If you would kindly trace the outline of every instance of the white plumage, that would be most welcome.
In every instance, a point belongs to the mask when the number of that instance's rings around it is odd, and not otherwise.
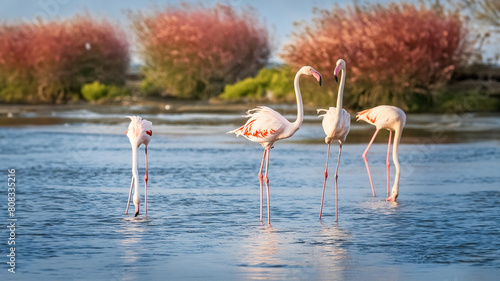
[[[325,113],[318,116],[323,117],[322,125],[326,135],[325,139],[325,143],[329,143],[332,141],[339,141],[340,143],[344,143],[348,134],[350,130],[350,126],[351,116],[345,109],[341,108],[340,117],[341,118],[337,118],[338,113],[336,107],[329,107],[329,110],[323,109],[318,109],[317,112],[319,113],[323,112]]]
[[[387,201],[395,201],[399,194],[399,189],[400,167],[398,159],[398,149],[402,132],[406,122],[406,116],[403,110],[394,106],[385,105],[381,105],[376,107],[362,111],[357,113],[357,121],[361,120],[375,126],[376,130],[368,146],[362,156],[364,160],[368,173],[373,196],[375,196],[375,192],[367,158],[367,154],[376,136],[381,129],[385,129],[389,130],[389,135],[387,157],[386,163],[387,169]],[[393,149],[393,160],[396,171],[395,179],[391,194],[389,194],[390,186],[390,163],[389,159],[392,134],[393,130],[395,134]]]
[[[132,119],[128,127],[126,134],[130,141],[131,145],[138,147],[142,144],[148,145],[151,139],[152,135],[152,122],[141,118],[140,116],[125,116],[130,119]]]
[[[145,213],[147,216],[147,185],[148,179],[147,156],[147,147],[152,137],[153,131],[152,123],[138,116],[125,116],[131,120],[131,121],[126,132],[127,137],[128,137],[132,147],[132,178],[129,196],[127,205],[126,210],[126,215],[128,212],[133,187],[135,186],[134,193],[133,201],[135,208],[135,216],[139,215],[139,207],[141,199],[138,188],[138,166],[137,151],[140,145],[144,143],[145,149],[145,153],[146,167],[144,181],[145,179]]]
[[[262,106],[249,110],[245,117],[249,118],[244,125],[234,130],[227,132],[236,134],[238,136],[243,136],[251,141],[260,143],[265,148],[259,173],[260,191],[260,220],[262,223],[263,179],[266,183],[267,195],[268,221],[270,225],[270,209],[269,186],[269,180],[267,176],[269,163],[269,153],[275,141],[292,136],[301,126],[303,119],[303,107],[299,84],[299,78],[302,74],[315,76],[321,86],[322,79],[319,72],[309,66],[303,66],[297,73],[294,80],[294,86],[296,94],[297,104],[297,120],[293,123],[289,121],[276,111],[268,107]],[[267,154],[266,168],[264,178],[262,175],[262,171]]]
[[[336,67],[334,71],[334,75],[337,81],[337,75],[342,71],[341,81],[339,87],[336,107],[329,107],[329,109],[317,109],[318,113],[325,112],[319,117],[323,117],[322,126],[326,135],[325,139],[325,143],[328,144],[327,157],[324,178],[324,183],[319,218],[321,219],[326,185],[326,181],[328,176],[328,166],[331,141],[339,141],[339,152],[337,166],[335,176],[336,217],[337,222],[338,220],[338,190],[337,186],[338,170],[342,146],[345,141],[350,129],[351,116],[346,110],[342,108],[343,93],[346,74],[346,65],[344,60],[340,59],[336,62]]]

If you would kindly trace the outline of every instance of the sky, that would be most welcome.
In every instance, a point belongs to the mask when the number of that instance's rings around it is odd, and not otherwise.
[[[15,1],[9,0],[0,0],[0,21],[32,20],[38,17],[44,19],[56,19],[69,17],[79,12],[81,13],[87,11],[92,15],[106,18],[111,21],[116,21],[127,30],[127,23],[126,11],[148,10],[152,8],[178,4],[180,0],[108,0],[19,0]],[[276,54],[287,41],[294,27],[292,22],[311,20],[313,15],[313,7],[329,9],[335,6],[345,6],[353,2],[349,0],[227,0],[210,0],[206,1],[190,0],[186,2],[198,3],[202,2],[209,7],[216,2],[228,3],[237,8],[250,5],[255,8],[258,16],[265,22],[273,36],[275,51],[270,61],[281,62]],[[376,3],[383,3],[392,2],[389,0],[373,0],[365,2]],[[495,52],[496,46],[486,46],[488,54]],[[133,61],[139,62],[138,56],[133,53]],[[410,0],[407,2],[417,2],[417,0]]]

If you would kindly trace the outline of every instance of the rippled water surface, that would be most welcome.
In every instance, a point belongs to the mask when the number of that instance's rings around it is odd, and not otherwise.
[[[378,196],[372,197],[362,155],[373,129],[369,127],[344,145],[339,173],[339,224],[335,223],[333,176],[328,179],[323,220],[318,220],[326,150],[320,123],[311,116],[292,139],[276,143],[271,153],[270,174],[272,228],[259,223],[259,185],[257,175],[263,150],[258,144],[224,133],[236,126],[229,116],[201,114],[189,117],[181,115],[157,116],[153,138],[148,148],[149,167],[148,216],[124,216],[131,175],[131,158],[130,145],[125,135],[127,120],[117,118],[114,122],[96,123],[94,117],[85,116],[85,121],[57,122],[41,126],[28,125],[0,127],[0,150],[2,177],[6,182],[7,169],[15,168],[17,183],[16,275],[8,274],[6,262],[8,231],[2,231],[0,280],[328,280],[496,280],[500,272],[500,142],[492,139],[450,143],[440,142],[429,133],[404,135],[400,150],[402,173],[398,203],[385,203],[386,176],[385,172],[386,134],[382,132],[368,155]],[[332,147],[330,175],[334,173],[337,149],[337,143]],[[1,222],[7,224],[6,200],[2,200]],[[140,149],[140,175],[144,174],[144,152]],[[199,122],[217,117],[216,125]],[[66,113],[59,113],[53,118],[64,118]],[[239,124],[245,122],[242,118],[234,117]],[[144,185],[141,181],[141,192],[144,200]],[[6,187],[1,192],[6,199]]]

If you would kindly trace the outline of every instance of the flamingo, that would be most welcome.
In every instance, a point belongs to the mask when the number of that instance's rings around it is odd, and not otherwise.
[[[374,198],[375,194],[371,175],[367,159],[367,154],[376,136],[381,129],[385,129],[389,130],[389,135],[387,155],[386,163],[387,169],[387,197],[386,201],[395,201],[398,196],[399,190],[400,167],[398,159],[398,148],[402,132],[406,122],[406,116],[403,110],[394,106],[383,105],[372,108],[357,113],[357,120],[362,120],[376,127],[376,130],[368,146],[362,155],[368,172],[371,187]],[[393,160],[396,170],[395,179],[391,194],[389,193],[390,189],[390,151],[392,132],[394,130]]]
[[[270,151],[275,141],[291,137],[301,126],[303,119],[303,106],[301,94],[299,86],[299,79],[301,75],[311,75],[316,78],[321,86],[322,80],[321,74],[313,68],[309,66],[303,66],[297,73],[294,80],[294,87],[296,95],[297,105],[297,118],[295,122],[291,123],[280,114],[274,110],[266,106],[262,106],[249,110],[245,117],[249,117],[246,123],[239,128],[228,132],[236,134],[236,136],[243,136],[251,141],[260,143],[263,147],[264,151],[258,176],[260,184],[260,220],[262,224],[263,201],[263,178],[266,185],[267,195],[268,224],[270,225],[270,203],[269,186],[268,171]],[[263,177],[262,172],[265,161],[266,163],[265,176]]]
[[[337,185],[338,171],[342,147],[342,145],[345,141],[350,129],[351,116],[346,110],[342,108],[342,102],[346,71],[346,64],[343,59],[339,59],[336,64],[336,67],[334,71],[335,80],[338,81],[337,77],[339,72],[342,72],[341,81],[339,87],[336,107],[329,107],[329,109],[317,109],[318,113],[326,112],[319,117],[323,117],[322,125],[326,135],[325,142],[328,146],[326,165],[324,176],[324,181],[322,197],[319,218],[321,220],[326,183],[328,175],[328,166],[330,150],[330,145],[332,141],[339,141],[340,145],[337,166],[335,174],[336,221],[338,221],[338,192]]]
[[[126,132],[127,137],[128,137],[132,147],[132,178],[129,196],[125,215],[128,215],[128,210],[129,208],[132,191],[133,186],[135,186],[134,193],[133,201],[135,208],[135,217],[137,217],[139,213],[139,205],[141,200],[138,188],[138,166],[137,151],[140,145],[144,143],[145,149],[145,158],[146,162],[145,175],[144,179],[145,181],[145,213],[147,216],[147,185],[148,179],[147,156],[147,147],[151,139],[153,131],[152,130],[152,123],[138,116],[125,116],[131,119],[131,121]]]

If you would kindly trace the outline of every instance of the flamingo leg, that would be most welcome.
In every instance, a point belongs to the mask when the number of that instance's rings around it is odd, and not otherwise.
[[[262,172],[266,154],[267,150],[265,148],[263,155],[259,172],[258,177],[259,177],[260,187],[260,221],[262,224],[263,218],[262,220],[263,206],[263,176]]]
[[[334,221],[338,222],[338,192],[337,183],[338,175],[338,171],[340,160],[342,147],[342,143],[340,143],[339,150],[338,160],[335,175],[335,188],[336,210],[336,220]]]
[[[127,207],[126,208],[126,213],[124,214],[128,215],[128,211],[130,203],[131,196],[133,187],[134,180],[134,176],[132,174],[132,177],[130,191],[128,199]]]
[[[367,159],[367,154],[377,135],[380,129],[376,129],[376,130],[368,146],[362,156],[363,156],[364,161],[366,166],[369,177],[371,187],[373,195],[373,197],[377,196],[375,194],[371,175],[368,162]]]
[[[388,146],[386,163],[387,169],[387,195],[389,198],[390,194],[390,157],[390,152],[391,142],[392,132],[393,131],[389,130],[389,135]]]
[[[268,224],[271,225],[270,218],[270,197],[269,186],[268,171],[269,163],[270,149],[267,149],[267,152],[266,167],[264,180],[266,184],[267,196],[267,202],[268,220]]]
[[[148,169],[147,152],[147,145],[145,145],[145,163],[146,161],[145,170],[145,178],[144,176],[145,184],[145,214],[147,217],[147,192],[148,174]]]
[[[320,210],[319,219],[321,219],[322,213],[323,204],[324,200],[324,196],[325,192],[326,182],[328,175],[328,165],[329,161],[330,147],[331,142],[329,143],[328,144],[327,157],[325,170],[324,175],[324,182],[322,196],[321,205]]]

